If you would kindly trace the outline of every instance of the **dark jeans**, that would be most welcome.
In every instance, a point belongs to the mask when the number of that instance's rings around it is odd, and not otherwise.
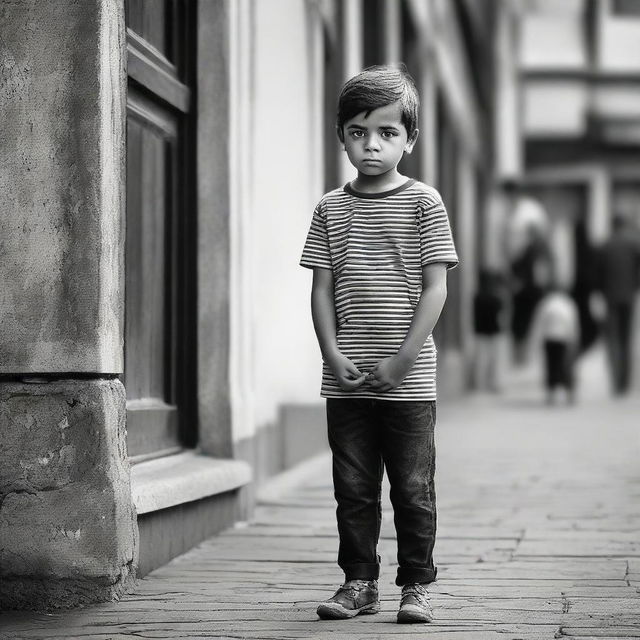
[[[544,344],[546,371],[546,386],[548,390],[552,390],[559,386],[571,391],[574,387],[573,360],[571,345],[563,341],[551,340],[545,340]]]
[[[398,549],[398,568],[396,584],[401,585],[413,582],[433,582],[437,573],[432,556],[436,532],[436,509],[434,484],[435,458],[434,434],[436,407],[434,401],[395,401],[361,398],[327,399],[328,434],[333,457],[333,476],[339,537],[338,563],[345,573],[345,579],[378,579],[380,559],[376,552],[382,518],[381,487],[384,465],[390,482]]]

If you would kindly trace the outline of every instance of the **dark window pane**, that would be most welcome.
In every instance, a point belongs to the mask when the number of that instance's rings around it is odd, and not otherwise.
[[[127,275],[126,288],[126,375],[128,398],[165,398],[165,381],[166,357],[170,351],[164,334],[170,334],[165,325],[167,313],[165,295],[168,285],[165,265],[171,258],[165,254],[165,229],[167,213],[166,174],[167,142],[150,128],[143,126],[130,117],[128,127],[127,179],[127,219],[126,254]]]
[[[612,7],[612,12],[614,15],[627,16],[635,16],[640,17],[640,0],[613,0]]]
[[[172,59],[171,34],[173,11],[173,2],[169,0],[125,0],[125,13],[127,26],[163,54],[167,59]]]
[[[385,33],[383,20],[384,14],[384,7],[381,0],[362,0],[363,10],[363,66],[366,67],[373,65],[384,63],[384,41]]]
[[[405,64],[417,87],[419,95],[422,95],[421,76],[422,67],[425,63],[420,48],[418,36],[408,10],[407,6],[402,4],[402,48],[401,52],[402,60]],[[401,173],[410,177],[418,179],[423,179],[423,169],[419,149],[414,149],[413,154],[405,154],[401,162],[399,169]]]
[[[174,367],[174,334],[171,292],[174,286],[172,271],[172,243],[168,241],[173,203],[171,191],[173,158],[176,143],[166,132],[172,128],[169,123],[163,128],[152,122],[152,115],[158,118],[158,112],[154,112],[147,121],[143,116],[129,115],[127,131],[127,178],[125,320],[125,382],[128,404],[128,446],[130,455],[134,456],[179,446],[178,415],[171,382]]]

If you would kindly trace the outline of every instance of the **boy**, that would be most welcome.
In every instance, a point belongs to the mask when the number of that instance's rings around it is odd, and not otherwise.
[[[580,335],[579,312],[576,303],[566,290],[557,282],[552,282],[546,294],[539,303],[534,320],[531,341],[536,342],[542,342],[544,351],[545,373],[545,386],[547,394],[547,404],[553,404],[555,389],[560,387],[565,389],[568,403],[573,403],[575,399],[574,394],[575,379],[574,372],[576,357],[578,353],[580,341]]]
[[[398,172],[397,167],[404,153],[410,153],[418,137],[417,118],[419,100],[413,80],[403,69],[381,66],[366,69],[346,83],[338,101],[337,134],[358,176],[352,182],[325,195],[315,209],[300,265],[313,269],[312,316],[324,363],[321,395],[327,399],[328,435],[332,452],[339,541],[338,563],[345,574],[345,584],[316,611],[325,620],[379,612],[378,583],[380,557],[376,553],[381,523],[381,482],[385,465],[389,479],[398,543],[398,568],[396,584],[403,587],[398,622],[429,622],[432,617],[425,586],[437,577],[432,555],[436,526],[434,479],[435,372],[436,352],[431,334],[446,299],[446,269],[458,263],[447,215],[437,191]]]

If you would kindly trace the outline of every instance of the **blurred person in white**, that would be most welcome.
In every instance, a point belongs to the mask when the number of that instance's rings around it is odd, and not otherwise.
[[[526,363],[528,337],[535,310],[549,283],[553,260],[548,240],[548,221],[546,212],[540,203],[527,193],[523,185],[514,178],[504,182],[503,191],[511,210],[506,230],[506,243],[505,252],[509,260],[511,300],[510,328],[513,340],[513,354],[515,364],[522,365]]]
[[[579,311],[576,303],[563,286],[555,280],[551,285],[540,302],[535,313],[531,335],[532,346],[542,345],[544,360],[544,379],[547,403],[554,404],[557,388],[565,389],[567,401],[572,404],[575,400],[575,365],[580,343],[580,332]]]
[[[630,386],[632,373],[633,333],[633,319],[636,293],[640,282],[640,240],[637,232],[626,218],[618,214],[613,217],[611,235],[600,247],[597,253],[596,285],[604,301],[604,334],[609,360],[612,391],[616,396],[627,393]]]

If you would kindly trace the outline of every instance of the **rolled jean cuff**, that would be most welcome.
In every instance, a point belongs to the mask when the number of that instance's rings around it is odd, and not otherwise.
[[[417,583],[430,583],[436,580],[437,572],[437,566],[432,569],[416,567],[399,567],[397,572],[396,583],[397,586],[402,586],[406,584]]]
[[[345,581],[354,580],[378,580],[380,569],[379,563],[358,563],[344,566],[342,568],[345,574]]]

